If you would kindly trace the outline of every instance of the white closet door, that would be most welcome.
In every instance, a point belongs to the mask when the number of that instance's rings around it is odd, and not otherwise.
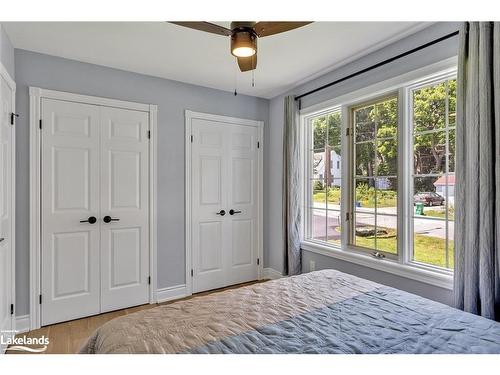
[[[257,260],[258,256],[258,184],[259,178],[257,174],[258,170],[257,128],[248,126],[232,125],[228,128],[228,141],[229,147],[227,159],[228,163],[228,188],[229,233],[228,240],[232,240],[228,247],[231,251],[227,258],[228,262],[226,276],[228,285],[250,281],[258,278]]]
[[[257,240],[258,229],[257,222],[258,211],[257,194],[258,181],[257,170],[257,131],[255,127],[198,119],[192,119],[193,136],[191,173],[192,189],[191,193],[192,211],[192,245],[193,293],[257,279],[258,275],[257,258],[258,245]]]
[[[193,293],[222,287],[226,285],[225,274],[225,256],[228,251],[225,247],[229,244],[223,239],[228,230],[227,221],[227,163],[224,157],[226,153],[226,126],[217,122],[194,119],[192,125],[193,138],[192,157],[192,243]]]
[[[0,95],[1,101],[0,116],[0,339],[4,339],[0,343],[0,354],[4,351],[6,346],[5,342],[12,335],[10,331],[13,329],[10,306],[13,302],[12,297],[12,251],[11,236],[12,214],[13,207],[11,186],[12,176],[12,126],[10,123],[10,114],[12,110],[12,104],[13,96],[10,88],[5,80],[1,77],[1,90]]]
[[[149,296],[149,266],[148,183],[149,179],[148,166],[148,138],[149,118],[148,113],[107,107],[101,107],[101,114],[101,281],[101,312],[147,303]]]
[[[41,288],[42,292],[41,319],[43,325],[100,313],[99,290],[99,258],[100,236],[98,220],[100,216],[99,205],[99,106],[62,101],[42,99],[41,108],[43,129],[41,133],[42,141],[42,163],[41,167],[42,185],[41,194],[42,216],[41,224],[42,240],[41,248],[42,268]],[[97,219],[92,225],[93,217]]]

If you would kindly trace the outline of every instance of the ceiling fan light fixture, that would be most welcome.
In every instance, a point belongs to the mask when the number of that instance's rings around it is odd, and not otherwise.
[[[257,37],[253,31],[235,31],[231,36],[231,53],[236,57],[249,57],[255,55],[257,51]]]

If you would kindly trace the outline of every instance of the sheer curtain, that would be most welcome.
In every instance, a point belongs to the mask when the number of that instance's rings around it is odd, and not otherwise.
[[[456,221],[455,240],[455,270],[454,291],[456,307],[492,319],[500,319],[500,141],[500,23],[484,22],[470,22],[463,24],[460,33],[457,91],[456,175],[455,212]]]
[[[300,190],[301,185],[300,180],[299,128],[298,119],[298,111],[295,100],[293,96],[286,96],[284,102],[283,154],[283,182],[282,186],[283,208],[283,222],[285,269],[285,273],[289,275],[295,275],[301,273],[301,253],[300,246],[301,238],[300,223],[301,223],[300,200],[301,195]]]

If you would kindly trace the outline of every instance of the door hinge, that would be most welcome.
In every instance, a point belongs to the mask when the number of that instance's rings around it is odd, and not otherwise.
[[[150,286],[151,282],[151,276],[148,276],[148,283]]]
[[[14,304],[11,304],[10,307],[10,314],[13,315],[14,315]]]
[[[147,135],[148,139],[152,138],[151,137],[151,132],[152,131],[148,130]]]
[[[257,258],[257,265],[260,265],[260,258]]]
[[[190,137],[191,143],[193,143],[194,137],[192,134]]]
[[[39,304],[42,304],[42,296],[40,293],[39,298]]]
[[[346,128],[346,136],[349,136],[350,134],[350,128],[348,128],[350,127]]]
[[[15,117],[19,117],[19,114],[16,114],[12,112],[10,116],[10,121],[11,125],[14,125],[14,121]]]
[[[350,215],[347,211],[346,216],[346,221],[349,221],[350,217]]]
[[[39,128],[42,129],[42,119],[40,119],[39,122]]]
[[[194,275],[194,272],[192,268],[191,270],[191,277],[195,276]]]
[[[257,144],[257,148],[260,148],[260,143],[258,140]]]

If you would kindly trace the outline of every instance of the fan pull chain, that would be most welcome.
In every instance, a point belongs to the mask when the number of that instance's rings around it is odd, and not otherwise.
[[[238,66],[234,65],[235,69],[234,70],[234,88],[235,86],[234,92],[234,96],[237,96],[237,83],[238,79],[237,81],[238,73],[237,67]]]

